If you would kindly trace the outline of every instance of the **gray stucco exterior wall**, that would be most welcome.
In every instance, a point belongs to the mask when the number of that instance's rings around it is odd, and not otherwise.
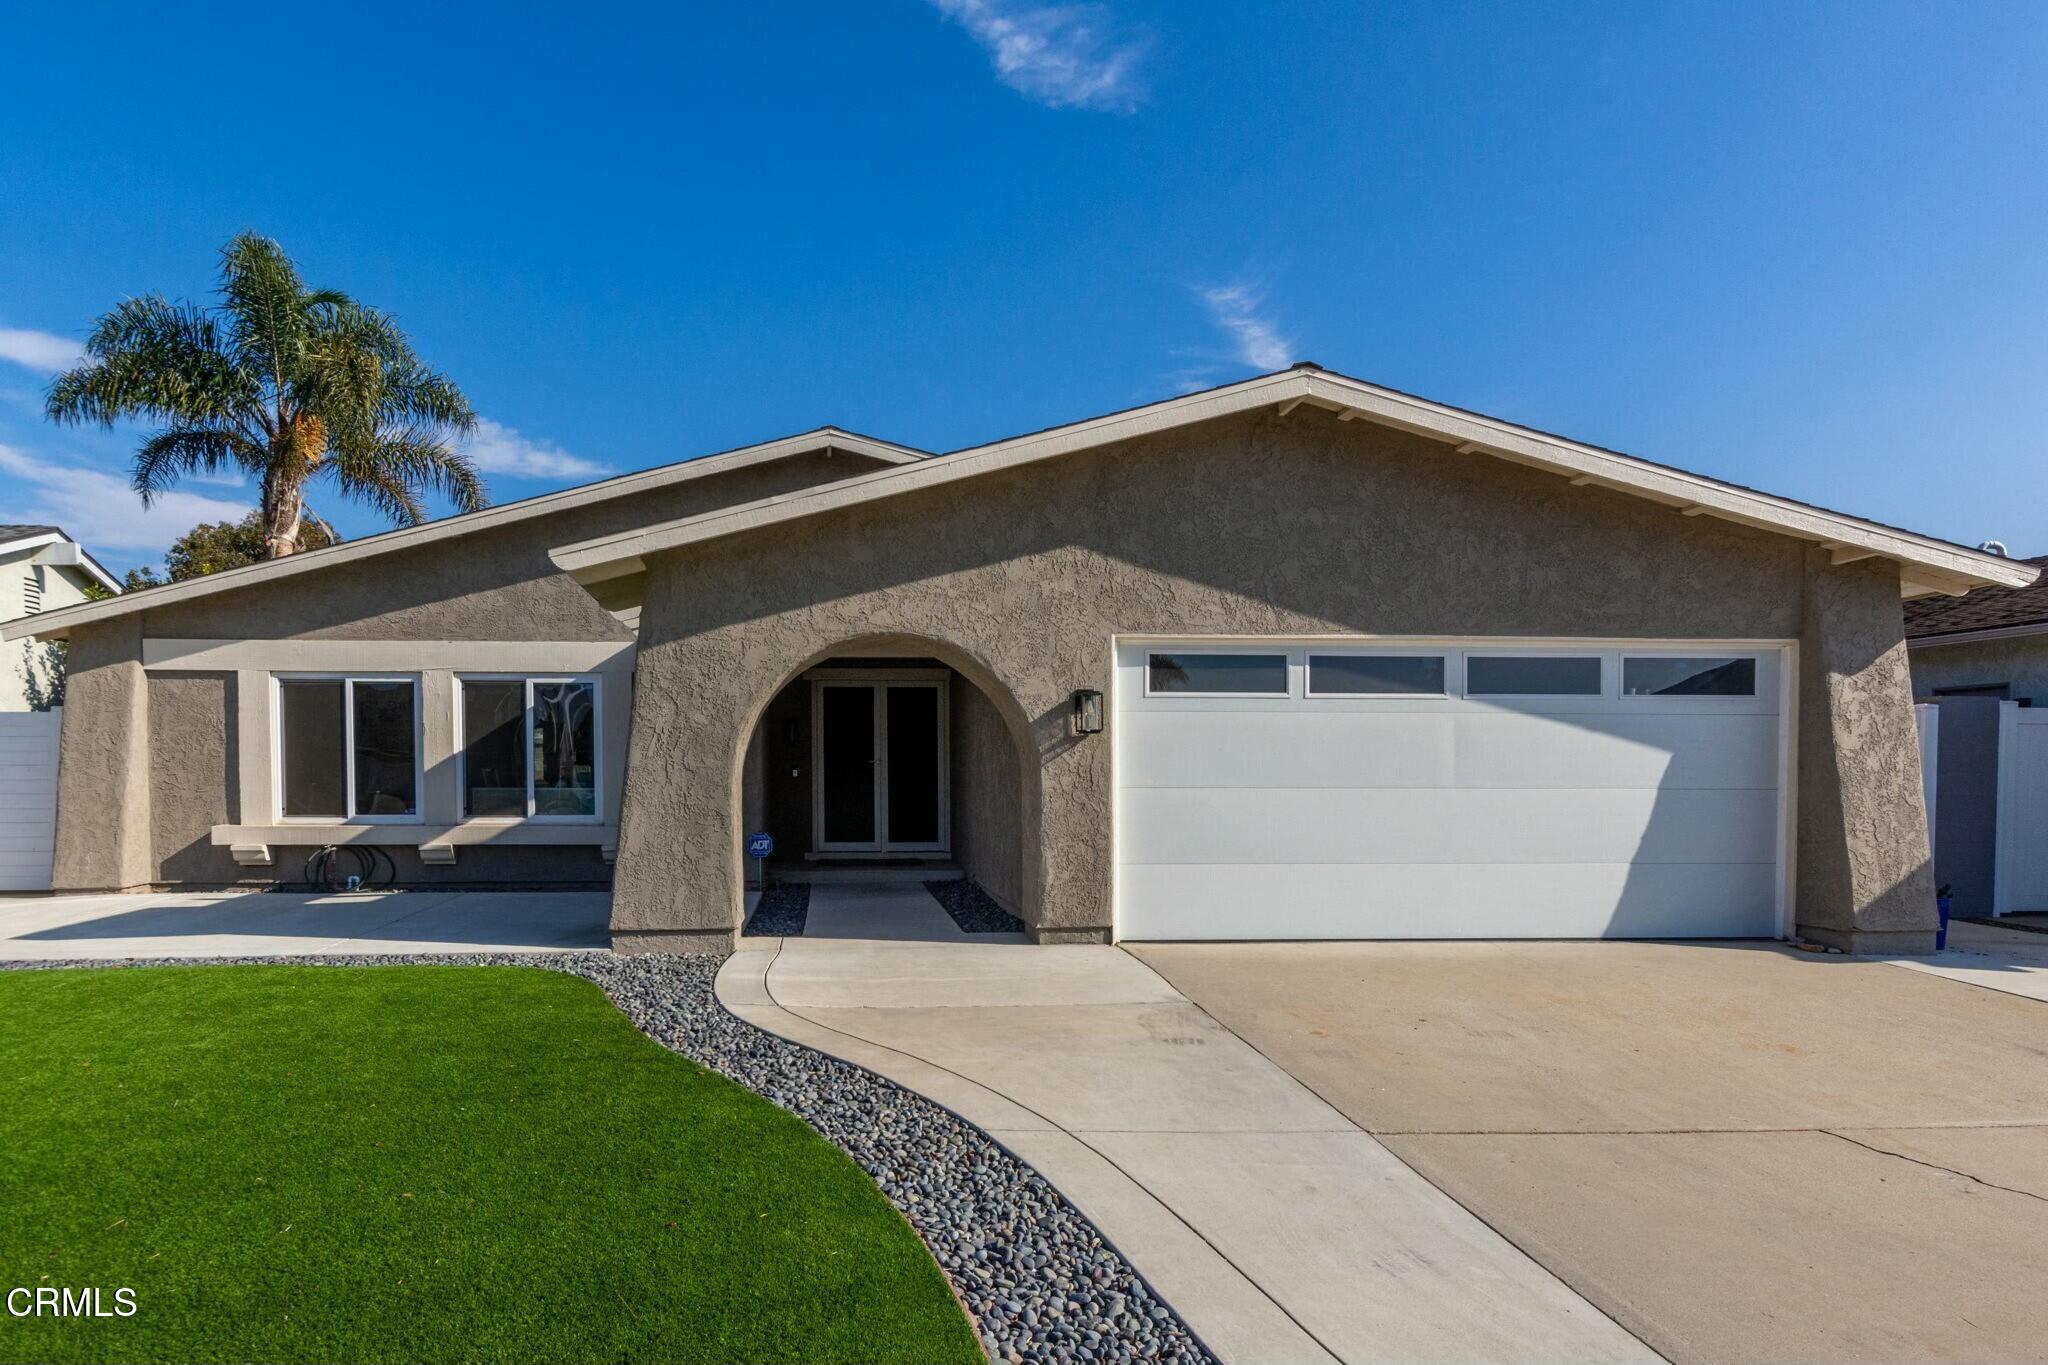
[[[1934,887],[1896,570],[1872,560],[1837,568],[1816,548],[1806,553],[1799,751],[1798,927],[1802,935],[1820,943],[1860,952],[1925,953],[1934,948]]]
[[[675,551],[651,563],[642,618],[639,689],[616,885],[614,938],[629,949],[728,939],[738,921],[738,757],[754,718],[787,677],[853,639],[897,635],[944,659],[992,696],[1030,764],[1020,783],[1020,912],[1041,940],[1101,939],[1110,929],[1112,783],[1110,737],[1069,734],[1068,699],[1076,687],[1110,688],[1112,638],[1120,634],[1381,634],[1805,640],[1805,670],[1839,670],[1801,687],[1817,708],[1802,726],[1802,833],[1823,851],[1801,878],[1819,927],[1906,933],[1933,908],[1911,904],[1924,883],[1925,835],[1917,788],[1894,780],[1912,745],[1894,569],[1813,564],[1799,542],[1593,489],[1404,433],[1307,411],[1221,420]],[[1826,790],[1837,779],[1870,784],[1846,802]],[[1832,736],[1851,750],[1845,767],[1824,754]]]
[[[1908,652],[1915,696],[1929,698],[1937,689],[2007,684],[2011,699],[2027,699],[2038,705],[2048,705],[2048,634],[1940,645],[1921,645]]]
[[[1022,895],[1020,795],[1017,748],[994,703],[972,685],[957,677],[951,690],[952,841],[954,858],[964,873],[1006,909],[1018,914]]]
[[[61,732],[58,793],[52,884],[53,891],[125,890],[148,886],[156,877],[152,825],[152,781],[147,688],[141,664],[141,624],[137,617],[120,618],[77,633],[69,645],[67,693]]]
[[[60,889],[101,890],[144,886],[261,884],[294,879],[314,845],[277,848],[272,868],[243,868],[207,838],[212,825],[237,821],[233,749],[237,702],[233,680],[215,675],[150,676],[141,668],[143,639],[293,639],[630,642],[634,636],[548,559],[547,547],[839,479],[877,467],[867,456],[815,453],[720,473],[450,540],[79,627],[72,636],[70,691],[61,743],[59,805],[53,884]],[[404,884],[606,885],[611,869],[596,848],[469,848],[455,867],[425,866],[411,848],[389,848]]]

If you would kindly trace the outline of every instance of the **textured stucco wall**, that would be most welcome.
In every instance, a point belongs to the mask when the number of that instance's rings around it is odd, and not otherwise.
[[[64,724],[55,878],[59,888],[103,889],[160,883],[200,885],[253,884],[296,879],[311,848],[276,849],[272,868],[240,868],[226,851],[192,843],[192,832],[234,820],[234,783],[197,782],[180,758],[235,731],[234,687],[145,689],[140,664],[143,638],[587,641],[630,640],[633,636],[547,558],[548,547],[850,476],[878,466],[868,457],[816,454],[725,473],[415,549],[82,627],[72,636],[72,680]],[[463,848],[453,867],[422,865],[412,850],[391,849],[403,884],[605,884],[611,869],[591,847]],[[162,734],[155,737],[149,715],[161,696]],[[153,807],[169,808],[153,823]]]
[[[885,633],[910,637],[904,648],[938,655],[990,694],[1031,760],[1020,781],[1020,821],[1025,827],[1019,911],[1042,938],[1099,938],[1109,926],[1111,784],[1109,735],[1074,739],[1066,717],[1074,688],[1110,688],[1112,635],[1145,631],[1170,634],[1356,632],[1420,634],[1793,638],[1801,633],[1802,547],[1786,538],[1672,511],[1363,422],[1349,424],[1310,410],[1227,419],[680,550],[652,564],[643,612],[636,714],[614,910],[615,937],[626,947],[654,947],[679,935],[727,938],[738,921],[738,754],[755,716],[784,678],[843,641]]]
[[[1016,745],[993,702],[957,674],[950,689],[951,829],[953,856],[965,874],[1012,914],[1019,912],[1022,894],[1019,800],[1021,789]]]
[[[147,683],[152,789],[153,845],[158,881],[212,885],[236,882],[241,873],[226,848],[215,848],[210,841],[211,825],[237,818],[235,730],[230,722],[235,681],[231,675],[194,673],[151,676]]]
[[[140,663],[141,637],[138,619],[128,616],[74,631],[69,644],[67,690],[61,732],[57,815],[52,884],[54,890],[120,890],[149,885],[155,878],[147,689]]]
[[[1857,952],[1931,952],[1937,919],[1919,757],[1896,568],[1878,561],[1833,567],[1826,553],[1816,548],[1805,555],[1799,751],[1798,930],[1804,937]]]
[[[264,584],[144,613],[144,635],[159,638],[304,638],[591,641],[630,640],[633,636],[547,558],[549,548],[808,486],[877,468],[865,457],[815,454],[733,471],[332,568],[315,575]]]
[[[1908,653],[1915,696],[1930,697],[1937,688],[2008,684],[2011,699],[2030,699],[2037,705],[2048,705],[2048,634],[1916,648]]]

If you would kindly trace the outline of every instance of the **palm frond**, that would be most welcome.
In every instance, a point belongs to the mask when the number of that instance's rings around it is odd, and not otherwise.
[[[184,476],[200,472],[217,473],[234,468],[261,479],[267,466],[268,450],[232,428],[188,426],[171,428],[148,439],[136,454],[132,469],[132,484],[146,508]]]
[[[330,467],[343,493],[360,498],[408,524],[423,518],[418,493],[429,490],[441,493],[460,511],[472,511],[488,505],[488,494],[479,472],[468,458],[426,429],[410,428],[383,433],[367,444],[340,443]]]
[[[95,422],[109,426],[122,418],[144,417],[183,422],[214,422],[245,419],[251,403],[260,400],[260,389],[227,352],[212,318],[201,307],[153,296],[126,299],[99,320],[85,342],[87,361],[59,375],[48,390],[45,409],[50,420],[68,424]]]
[[[308,329],[304,286],[297,270],[278,243],[253,232],[243,232],[230,241],[221,251],[219,278],[222,311],[228,322],[228,349],[245,368],[271,377],[274,386],[282,390]]]

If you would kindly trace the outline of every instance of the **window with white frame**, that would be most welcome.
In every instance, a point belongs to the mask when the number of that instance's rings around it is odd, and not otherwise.
[[[1719,696],[1753,697],[1757,691],[1757,660],[1753,657],[1649,655],[1624,657],[1622,695],[1626,697]]]
[[[1307,694],[1312,697],[1357,696],[1446,695],[1446,660],[1443,654],[1379,654],[1310,652],[1307,656]]]
[[[1150,695],[1197,694],[1236,696],[1287,696],[1289,689],[1287,655],[1278,653],[1267,653],[1178,650],[1170,652],[1154,652],[1148,655],[1147,691]]]
[[[464,819],[592,819],[598,817],[598,686],[592,677],[474,676],[459,679],[462,810]]]
[[[281,816],[286,819],[411,820],[418,819],[419,726],[417,681],[409,677],[278,677],[277,726]]]

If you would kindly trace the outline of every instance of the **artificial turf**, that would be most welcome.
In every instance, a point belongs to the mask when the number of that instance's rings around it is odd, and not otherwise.
[[[526,968],[259,966],[0,972],[0,1286],[100,1287],[110,1313],[116,1287],[132,1287],[138,1311],[128,1318],[0,1317],[0,1358],[9,1361],[979,1361],[974,1335],[920,1241],[859,1168],[792,1116],[641,1036],[586,980]]]

